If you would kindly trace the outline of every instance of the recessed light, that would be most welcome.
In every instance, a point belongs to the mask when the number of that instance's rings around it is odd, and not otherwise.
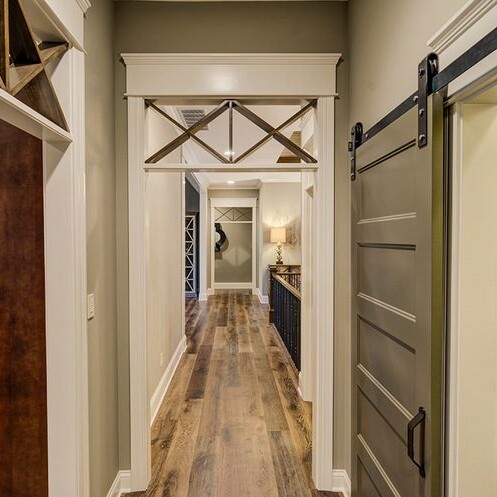
[[[235,184],[235,181],[231,180],[227,181],[227,184],[231,184],[229,185]]]
[[[228,150],[224,152],[224,155],[229,157],[234,156],[235,152],[234,154],[234,151]]]

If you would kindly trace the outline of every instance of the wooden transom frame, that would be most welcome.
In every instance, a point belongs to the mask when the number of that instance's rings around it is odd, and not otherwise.
[[[38,44],[19,0],[0,0],[0,87],[34,110],[68,132],[68,125],[53,86],[47,73],[47,66],[52,62],[60,58],[69,49],[66,41],[43,41]]]
[[[145,104],[160,114],[183,132],[182,134],[170,142],[146,160],[146,164],[155,164],[189,140],[193,140],[205,150],[222,163],[229,164],[238,163],[245,159],[273,138],[281,144],[297,158],[306,163],[316,164],[318,160],[289,138],[282,134],[282,131],[316,107],[318,100],[314,99],[279,126],[275,128],[270,124],[237,100],[225,100],[197,122],[188,128],[184,126],[159,107],[153,101],[146,99]],[[233,151],[233,113],[234,109],[267,134],[255,144],[235,158]],[[221,153],[206,143],[195,134],[225,112],[229,111],[229,149],[232,153],[229,158],[224,157]]]

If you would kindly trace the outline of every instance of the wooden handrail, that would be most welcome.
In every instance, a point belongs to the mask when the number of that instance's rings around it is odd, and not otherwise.
[[[300,300],[301,300],[301,293],[294,287],[283,278],[280,274],[276,273],[272,273],[272,275],[270,275],[280,283],[289,291],[296,297]],[[284,274],[290,274],[288,273],[281,273]]]

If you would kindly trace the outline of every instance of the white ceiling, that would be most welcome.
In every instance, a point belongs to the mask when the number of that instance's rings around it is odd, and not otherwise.
[[[272,172],[270,173],[244,172],[242,173],[202,173],[203,177],[209,182],[209,188],[217,189],[258,189],[262,183],[289,183],[287,182],[297,183],[301,181],[301,172]],[[234,184],[227,183],[233,181]]]
[[[267,133],[234,110],[233,115],[233,149],[235,153],[235,158],[240,155],[267,135]],[[209,129],[200,131],[195,134],[207,144],[226,157],[229,151],[229,113],[227,111],[207,125]],[[302,108],[298,105],[247,105],[248,108],[274,127],[278,127]],[[241,162],[245,164],[271,164],[276,163],[284,149],[283,145],[272,139]],[[213,156],[199,145],[191,140],[188,140],[185,152],[186,159],[201,164],[212,164],[219,163],[218,159]],[[166,112],[173,114],[176,119],[184,124],[181,114],[182,109],[203,109],[206,114],[215,108],[215,106],[195,105],[187,106],[167,106],[163,107]],[[293,132],[301,129],[299,120],[281,132],[289,138]]]
[[[301,182],[301,172],[276,172],[256,172],[211,172],[196,173],[200,176],[203,183],[207,183],[210,188],[248,189],[259,188],[262,183],[269,182]],[[235,152],[235,158],[263,138],[267,133],[234,110],[233,117],[233,148]],[[227,112],[210,123],[207,130],[197,132],[196,135],[221,154],[229,151],[229,116]],[[301,105],[247,105],[248,108],[274,127],[278,127],[301,109]],[[273,164],[277,162],[284,149],[283,145],[272,139],[241,163],[248,164]],[[193,156],[193,161],[198,164],[214,164],[220,162],[200,146],[189,140],[184,154],[187,159]],[[215,106],[197,105],[182,105],[180,106],[163,106],[164,110],[172,115],[180,122],[184,123],[180,111],[184,109],[203,109],[207,115]],[[289,138],[294,131],[301,130],[299,120],[281,132]]]

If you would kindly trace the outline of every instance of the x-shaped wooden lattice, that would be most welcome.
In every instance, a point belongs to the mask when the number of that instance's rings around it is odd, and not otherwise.
[[[39,44],[37,43],[23,9],[18,0],[0,0],[0,88],[8,92],[27,105],[64,129],[68,130],[67,123],[50,79],[46,72],[46,67],[53,61],[61,57],[68,48],[67,42],[53,41],[45,41]]]
[[[226,100],[211,111],[189,128],[185,127],[150,100],[146,100],[146,105],[153,109],[182,131],[184,132],[145,161],[151,165],[158,162],[190,139],[194,141],[222,163],[238,163],[249,156],[266,143],[273,138],[296,156],[306,163],[318,163],[315,158],[280,132],[302,117],[316,105],[316,99],[310,102],[286,121],[276,128],[236,100]],[[236,158],[233,154],[233,113],[234,109],[268,134]],[[227,111],[229,112],[229,149],[232,154],[228,159],[197,136],[196,133]]]

